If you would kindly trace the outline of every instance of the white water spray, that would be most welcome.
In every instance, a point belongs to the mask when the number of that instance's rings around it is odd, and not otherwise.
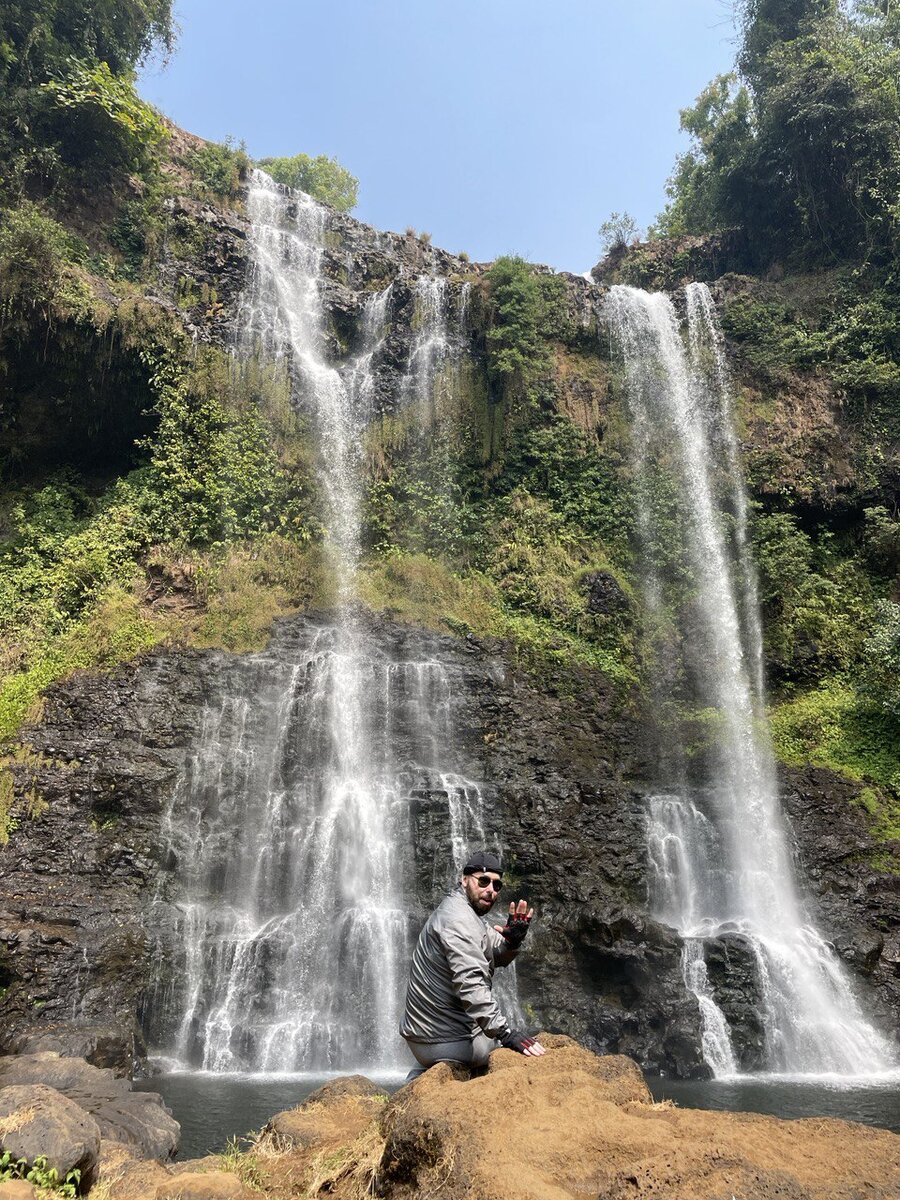
[[[390,320],[392,288],[370,297],[360,318],[360,351],[338,366],[330,356],[323,301],[327,211],[307,196],[280,188],[256,171],[249,192],[251,277],[239,313],[244,345],[289,366],[295,399],[313,424],[327,533],[326,545],[336,586],[337,618],[333,626],[301,622],[298,630],[276,633],[268,652],[222,661],[195,748],[163,821],[164,860],[175,905],[160,890],[153,922],[167,930],[160,938],[147,1024],[157,1047],[169,1061],[213,1071],[294,1071],[392,1068],[405,1057],[398,1029],[415,898],[411,810],[415,795],[436,792],[447,803],[448,851],[457,859],[471,841],[485,838],[482,790],[453,768],[450,679],[444,665],[429,659],[397,661],[354,606],[361,547],[364,470],[363,435],[373,416],[374,370]],[[445,305],[446,281],[428,278],[417,285],[422,314],[413,346],[406,390],[429,391],[452,350]]]
[[[732,418],[727,373],[711,297],[703,284],[687,287],[687,347],[671,299],[620,285],[611,289],[607,308],[614,337],[624,359],[627,397],[631,413],[637,486],[637,530],[642,549],[646,604],[657,629],[675,626],[675,657],[660,673],[671,679],[665,700],[687,696],[710,732],[711,752],[700,769],[676,749],[674,792],[651,799],[648,820],[651,902],[658,919],[676,927],[685,939],[684,976],[700,1007],[705,1058],[716,1076],[734,1073],[737,1061],[728,1025],[713,996],[703,960],[702,941],[728,932],[741,934],[755,957],[766,1042],[766,1068],[778,1074],[878,1075],[893,1066],[889,1044],[864,1016],[841,962],[812,925],[799,896],[778,798],[775,766],[765,724],[759,611],[747,533],[747,506]],[[675,539],[678,549],[679,589],[674,590],[662,560]],[[658,526],[667,500],[675,502],[669,528]]]

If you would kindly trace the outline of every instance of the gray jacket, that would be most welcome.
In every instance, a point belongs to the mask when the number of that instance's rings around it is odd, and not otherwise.
[[[501,935],[482,920],[469,904],[463,889],[460,885],[441,902],[424,926],[415,949],[407,988],[405,1012],[400,1028],[401,1035],[410,1042],[435,1043],[471,1039],[481,1032],[494,1039],[502,1039],[510,1028],[492,995],[491,987],[494,969],[512,961],[516,954]]]

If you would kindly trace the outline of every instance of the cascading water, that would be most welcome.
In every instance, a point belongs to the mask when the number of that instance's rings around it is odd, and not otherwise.
[[[398,1029],[412,913],[417,908],[412,811],[419,795],[437,796],[447,810],[447,855],[460,861],[471,843],[485,839],[483,798],[479,787],[452,767],[452,686],[444,665],[433,660],[398,660],[353,604],[360,554],[364,468],[363,435],[372,417],[375,365],[390,318],[391,288],[373,296],[363,310],[359,353],[339,367],[329,362],[322,298],[327,210],[304,195],[278,188],[266,175],[255,171],[249,193],[252,276],[240,311],[243,342],[270,360],[287,359],[297,403],[308,412],[315,431],[337,610],[334,624],[301,623],[295,630],[276,632],[266,652],[225,660],[194,751],[164,819],[166,872],[151,921],[160,929],[154,985],[148,998],[146,1023],[155,1050],[183,1065],[218,1071],[283,1071],[394,1067],[404,1055]],[[453,343],[447,324],[446,281],[428,278],[417,283],[422,311],[401,393],[431,391]]]
[[[648,819],[651,902],[656,917],[678,929],[685,939],[683,975],[700,1008],[705,1059],[716,1076],[735,1073],[737,1056],[727,1021],[712,993],[703,954],[704,940],[731,933],[742,935],[755,960],[764,1025],[766,1069],[776,1073],[858,1075],[882,1073],[892,1067],[889,1044],[864,1017],[841,963],[810,922],[799,897],[778,799],[775,766],[765,727],[759,611],[747,533],[747,505],[733,425],[726,369],[711,297],[703,284],[686,288],[687,346],[670,298],[623,286],[612,287],[606,306],[613,335],[623,358],[633,437],[637,503],[636,520],[647,610],[657,639],[659,709],[693,716],[709,734],[709,750],[694,753],[674,734],[663,757],[671,791],[650,799]]]

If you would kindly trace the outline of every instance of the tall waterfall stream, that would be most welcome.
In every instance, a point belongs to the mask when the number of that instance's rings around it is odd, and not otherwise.
[[[255,171],[249,194],[252,270],[241,311],[242,339],[272,361],[287,359],[295,401],[309,413],[314,427],[337,606],[333,624],[307,623],[304,637],[274,637],[268,650],[223,667],[222,691],[209,702],[194,754],[164,820],[168,882],[158,898],[154,923],[166,931],[158,944],[156,977],[148,1004],[150,1032],[158,1052],[178,1064],[213,1071],[275,1072],[397,1068],[404,1053],[398,1030],[406,965],[411,952],[410,881],[416,873],[409,812],[412,794],[423,785],[445,796],[448,808],[447,883],[473,845],[500,841],[486,822],[481,787],[456,769],[452,731],[453,683],[438,661],[397,661],[375,644],[354,604],[364,484],[363,435],[372,417],[373,372],[390,319],[392,287],[372,295],[361,317],[361,349],[341,365],[328,361],[321,293],[327,210],[306,196],[280,188]],[[453,313],[447,280],[425,275],[412,283],[419,319],[399,400],[429,397],[460,345],[466,290]]]
[[[656,917],[682,933],[684,981],[700,1007],[704,1056],[716,1077],[735,1075],[739,1060],[727,1021],[713,995],[704,958],[704,941],[726,934],[737,935],[752,953],[761,1005],[766,1070],[784,1074],[876,1075],[892,1067],[888,1043],[864,1016],[842,963],[811,922],[800,895],[779,803],[774,759],[765,723],[759,608],[747,532],[747,509],[721,341],[708,288],[696,282],[686,287],[686,340],[670,297],[623,286],[613,287],[606,304],[613,335],[622,356],[633,437],[641,571],[645,604],[655,633],[657,711],[675,715],[661,751],[666,790],[650,799],[648,826],[651,902]],[[708,730],[707,752],[693,753],[680,734],[676,707],[689,708]]]

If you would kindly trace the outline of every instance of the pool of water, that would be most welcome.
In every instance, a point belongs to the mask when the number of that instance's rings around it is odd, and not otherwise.
[[[900,1076],[850,1083],[833,1079],[770,1078],[698,1081],[675,1080],[647,1075],[647,1082],[656,1100],[670,1099],[680,1107],[762,1113],[790,1119],[824,1116],[856,1121],[900,1132]]]
[[[335,1075],[231,1075],[200,1073],[171,1073],[136,1082],[136,1089],[159,1092],[182,1128],[181,1160],[224,1151],[229,1140],[259,1129],[276,1113],[295,1106]],[[792,1079],[684,1081],[648,1076],[647,1081],[656,1100],[671,1099],[681,1107],[756,1112],[787,1118],[823,1116],[852,1120],[900,1132],[900,1078],[849,1085],[826,1080],[804,1081]],[[369,1076],[391,1093],[404,1082],[401,1074],[382,1075]]]

